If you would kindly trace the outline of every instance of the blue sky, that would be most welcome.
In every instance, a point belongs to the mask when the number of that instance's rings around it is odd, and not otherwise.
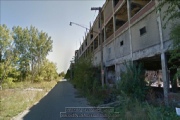
[[[52,38],[53,42],[53,52],[50,53],[47,58],[53,62],[57,63],[58,72],[66,71],[68,69],[70,62],[74,55],[74,51],[80,47],[80,40],[82,44],[86,29],[80,27],[75,25],[69,26],[70,21],[77,23],[89,28],[90,24],[94,21],[97,15],[98,11],[91,11],[91,7],[102,7],[106,0],[41,0],[37,1],[33,0],[18,0],[0,0],[0,23],[7,25],[10,30],[14,26],[29,27],[32,25],[39,29],[38,30],[46,32]]]

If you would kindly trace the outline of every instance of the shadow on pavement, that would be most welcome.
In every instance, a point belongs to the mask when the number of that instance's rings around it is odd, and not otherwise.
[[[23,117],[23,120],[105,120],[102,118],[66,118],[68,117],[61,118],[60,116],[60,112],[65,112],[65,108],[68,107],[92,107],[90,106],[89,106],[87,101],[85,98],[77,97],[76,98],[77,90],[73,88],[72,84],[66,81],[60,81],[62,82],[58,82],[52,90],[43,98],[35,105],[30,108],[28,113]]]
[[[56,84],[54,88],[43,98],[39,101],[40,102],[30,108],[29,110],[30,112],[25,116],[24,116],[23,120],[59,120],[60,118],[60,114],[61,110],[63,113],[64,109],[61,104],[64,104],[61,101],[62,97],[61,99],[63,92],[62,90],[63,85],[64,85],[68,84],[64,82],[58,82],[60,83]]]

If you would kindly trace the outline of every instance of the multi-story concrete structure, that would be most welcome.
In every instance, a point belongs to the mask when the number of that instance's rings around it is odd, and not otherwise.
[[[134,62],[138,62],[140,61],[144,63],[146,70],[156,71],[162,71],[162,78],[165,82],[169,80],[168,73],[168,69],[169,67],[167,63],[167,59],[168,55],[167,52],[171,43],[169,36],[171,24],[166,29],[162,29],[162,25],[165,23],[162,21],[163,13],[165,6],[161,12],[157,12],[156,8],[158,5],[158,0],[106,0],[106,1],[102,8],[102,11],[97,17],[93,24],[90,28],[89,33],[85,37],[84,41],[75,55],[77,59],[88,56],[91,52],[93,55],[93,62],[95,66],[100,65],[101,59],[101,55],[99,35],[100,31],[99,26],[99,16],[101,15],[102,30],[103,52],[103,62],[105,70],[105,83],[109,82],[114,83],[120,79],[120,74],[124,67],[123,62],[131,60]],[[168,85],[168,81],[166,85]]]

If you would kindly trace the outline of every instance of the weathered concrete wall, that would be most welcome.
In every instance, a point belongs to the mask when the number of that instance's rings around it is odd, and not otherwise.
[[[93,62],[95,66],[100,66],[101,60],[101,54],[100,50],[97,49],[94,53],[93,59],[94,61]]]
[[[132,46],[133,52],[135,52],[157,44],[160,44],[158,25],[156,17],[156,12],[154,9],[154,11],[145,17],[140,21],[135,24],[135,25],[131,27],[132,39]],[[140,29],[144,27],[145,25],[146,29],[146,33],[142,35],[140,35]]]
[[[125,71],[126,69],[125,65],[122,63],[120,64],[116,64],[116,81],[120,81],[121,79],[121,73]]]
[[[113,40],[112,42],[107,45],[106,45],[105,49],[106,47],[104,55],[106,60],[106,62],[110,61],[115,59],[115,44]]]
[[[129,34],[127,30],[126,32],[125,32],[119,36],[115,39],[115,58],[119,58],[127,55],[130,54],[130,43]],[[123,45],[121,45],[121,43],[123,40]]]

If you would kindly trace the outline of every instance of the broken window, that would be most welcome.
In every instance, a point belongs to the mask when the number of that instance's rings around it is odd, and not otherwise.
[[[98,46],[98,37],[96,37],[96,39],[94,41],[94,48],[95,50]]]
[[[123,46],[124,44],[123,39],[120,43],[120,46]]]
[[[104,12],[102,10],[101,17],[101,28],[103,26],[104,22]]]
[[[114,6],[115,7],[118,3],[120,0],[113,0]]]
[[[84,49],[83,48],[83,44],[82,47],[82,52]]]
[[[138,12],[152,0],[132,0],[131,3],[131,17],[132,17]]]
[[[122,26],[128,21],[127,10],[127,3],[125,3],[115,14],[115,30],[117,30]]]
[[[140,29],[140,34],[141,36],[147,32],[146,29],[146,27],[144,27]]]
[[[104,41],[104,28],[102,31],[102,37],[101,35],[102,39],[102,44]]]
[[[90,48],[90,49],[92,53],[94,48],[93,47],[93,43],[91,43]]]
[[[90,39],[93,39],[93,28],[90,33]]]
[[[105,28],[106,35],[106,39],[110,37],[113,33],[113,19],[111,19],[108,23]]]
[[[85,46],[87,46],[87,38],[85,41]]]

